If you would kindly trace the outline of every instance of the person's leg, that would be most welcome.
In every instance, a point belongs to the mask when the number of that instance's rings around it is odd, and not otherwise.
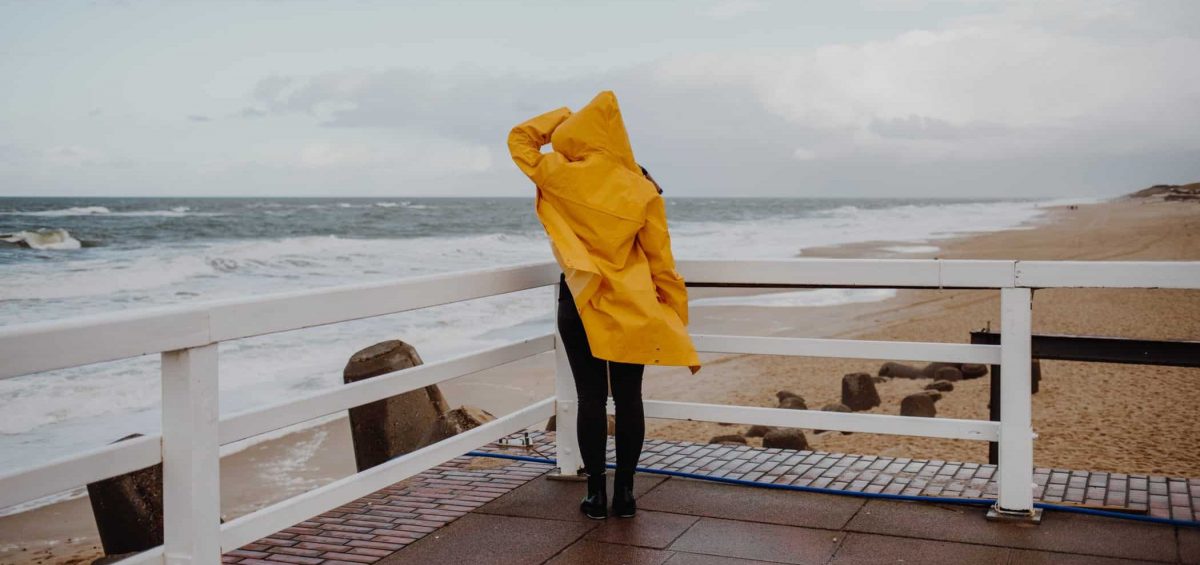
[[[586,472],[591,476],[598,477],[605,472],[607,432],[607,418],[606,411],[608,388],[605,361],[594,357],[588,344],[586,334],[571,294],[564,280],[560,278],[559,299],[557,317],[558,329],[563,341],[577,391],[578,406],[577,435],[581,456]]]
[[[609,362],[609,370],[616,415],[616,480],[632,478],[641,453],[645,434],[645,420],[642,399],[642,383],[645,365],[616,362]]]

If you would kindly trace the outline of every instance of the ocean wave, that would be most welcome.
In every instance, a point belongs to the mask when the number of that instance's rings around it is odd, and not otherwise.
[[[180,217],[190,215],[220,215],[213,213],[193,213],[189,206],[179,206],[164,210],[143,210],[121,211],[115,212],[105,206],[87,206],[53,210],[31,211],[14,211],[0,212],[0,215],[43,217],[101,216],[112,217]]]
[[[38,250],[67,250],[78,249],[82,247],[81,242],[71,236],[66,229],[39,229],[22,231],[9,234],[0,234],[0,240],[13,244]]]

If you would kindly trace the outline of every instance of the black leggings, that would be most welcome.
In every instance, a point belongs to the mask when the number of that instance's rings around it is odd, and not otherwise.
[[[585,470],[589,476],[598,476],[605,471],[607,431],[606,405],[608,394],[608,381],[611,380],[616,416],[616,428],[615,435],[617,476],[632,477],[640,456],[645,434],[645,422],[641,394],[644,365],[602,360],[592,355],[585,331],[564,276],[560,276],[557,322],[577,390],[578,400],[577,437]]]

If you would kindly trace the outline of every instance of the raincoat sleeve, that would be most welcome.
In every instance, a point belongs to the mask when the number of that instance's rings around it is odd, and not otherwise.
[[[520,169],[538,185],[541,185],[550,161],[561,160],[562,156],[554,152],[546,154],[541,152],[541,147],[549,142],[555,129],[572,114],[566,106],[540,115],[515,126],[510,132],[507,142],[513,159]]]
[[[653,281],[660,301],[665,303],[675,311],[684,325],[688,324],[687,292],[684,279],[676,272],[674,259],[671,249],[665,210],[665,201],[660,195],[651,200],[647,210],[647,219],[637,235],[638,240],[647,258]]]

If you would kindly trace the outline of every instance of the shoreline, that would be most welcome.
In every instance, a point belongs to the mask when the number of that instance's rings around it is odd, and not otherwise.
[[[1087,394],[1096,381],[1129,395],[1140,391],[1179,406],[1195,407],[1200,395],[1187,387],[1200,370],[1043,362],[1043,390],[1034,396],[1034,424],[1041,436],[1035,448],[1035,465],[1200,476],[1200,424],[1180,420],[1163,415],[1162,400],[1151,398],[1133,419],[1130,404]],[[1162,224],[1189,221],[1200,235],[1200,205],[1121,199],[1085,205],[1048,207],[1046,213],[1013,229],[955,236],[923,243],[880,241],[803,249],[801,257],[1036,259],[1200,259],[1200,237]],[[889,299],[831,306],[696,305],[690,330],[702,333],[964,342],[968,331],[1000,319],[995,291],[900,290]],[[701,353],[705,368],[694,377],[679,367],[647,367],[643,396],[653,399],[775,406],[774,391],[787,388],[804,396],[812,409],[840,399],[840,375],[862,371],[874,374],[880,361]],[[222,513],[229,519],[352,473],[355,468],[345,416],[247,447],[222,459]],[[1033,326],[1038,332],[1111,334],[1163,339],[1200,339],[1200,291],[1094,291],[1069,289],[1037,291]],[[0,518],[0,561],[20,563],[86,562],[97,556],[99,543],[86,496]],[[451,407],[468,404],[482,407],[499,416],[553,394],[553,352],[548,352],[441,384]],[[986,442],[836,433],[813,434],[805,430],[813,450],[967,461],[986,460]],[[937,404],[938,416],[986,420],[987,378],[960,382]],[[712,436],[746,431],[743,425],[648,419],[646,437],[705,442]],[[883,405],[868,412],[897,413],[900,399],[931,381],[888,381],[878,386]],[[759,289],[693,289],[691,299],[761,293]],[[899,253],[884,248],[938,246],[937,251]],[[1083,419],[1098,415],[1106,430],[1092,429]],[[1122,454],[1105,447],[1115,441],[1126,448]],[[1085,321],[1076,319],[1083,305],[1090,312]],[[1176,322],[1156,324],[1152,318],[1165,317]],[[1098,300],[1107,308],[1093,313]]]

